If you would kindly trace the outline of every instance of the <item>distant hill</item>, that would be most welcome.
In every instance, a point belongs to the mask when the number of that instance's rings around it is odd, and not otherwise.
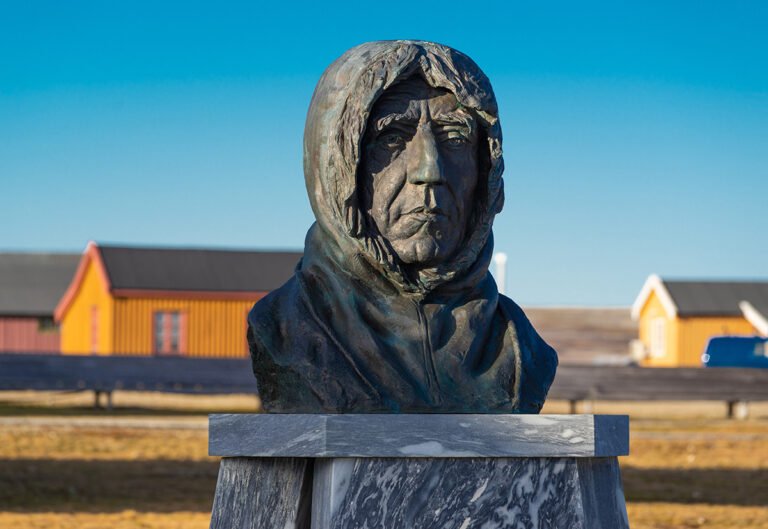
[[[590,364],[597,360],[607,360],[629,357],[629,342],[638,336],[637,322],[632,321],[629,308],[537,308],[531,307],[523,309],[539,333],[547,342],[557,350],[561,364]]]

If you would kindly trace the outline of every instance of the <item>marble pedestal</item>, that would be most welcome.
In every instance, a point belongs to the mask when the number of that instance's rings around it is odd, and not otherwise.
[[[553,415],[211,415],[209,430],[209,454],[222,457],[210,529],[628,529],[628,524],[617,458],[628,453],[628,418],[624,416]]]

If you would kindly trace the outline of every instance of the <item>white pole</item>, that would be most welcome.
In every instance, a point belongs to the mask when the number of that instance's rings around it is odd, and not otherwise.
[[[501,294],[505,294],[506,284],[506,273],[507,255],[502,252],[498,252],[494,255],[493,259],[495,266],[495,277],[499,293]]]

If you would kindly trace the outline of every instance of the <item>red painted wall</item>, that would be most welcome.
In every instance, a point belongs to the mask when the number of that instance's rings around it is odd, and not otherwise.
[[[38,317],[0,317],[0,352],[14,352],[21,353],[25,352],[40,353],[58,353],[60,349],[60,337],[58,329],[52,330],[40,331]]]

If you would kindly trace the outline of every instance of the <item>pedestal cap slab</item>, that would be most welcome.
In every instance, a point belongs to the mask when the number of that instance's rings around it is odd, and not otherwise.
[[[209,417],[209,454],[213,456],[234,457],[305,457],[309,458],[380,457],[412,458],[419,457],[441,458],[516,457],[606,457],[627,455],[629,448],[629,420],[625,415],[507,415],[451,414],[352,414],[334,415],[312,414],[216,414]]]

